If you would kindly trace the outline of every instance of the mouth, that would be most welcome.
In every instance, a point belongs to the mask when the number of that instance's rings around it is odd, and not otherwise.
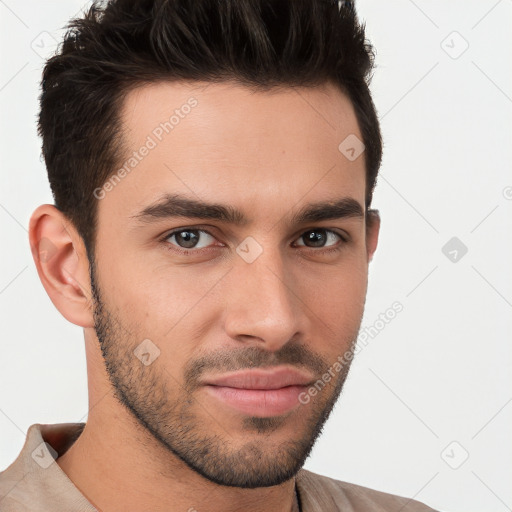
[[[299,405],[299,395],[307,389],[314,381],[313,375],[287,367],[280,367],[269,370],[258,369],[239,371],[206,379],[203,383],[204,388],[208,394],[229,407],[247,415],[258,417],[268,417],[282,415],[291,411]]]

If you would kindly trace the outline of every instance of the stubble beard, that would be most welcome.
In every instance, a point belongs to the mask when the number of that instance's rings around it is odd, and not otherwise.
[[[144,365],[135,357],[133,350],[141,341],[120,322],[102,300],[93,264],[90,271],[95,327],[106,369],[116,398],[133,416],[141,427],[155,439],[168,452],[182,461],[190,468],[208,480],[220,485],[247,488],[267,487],[278,485],[294,477],[303,466],[333,409],[340,395],[350,367],[350,361],[344,364],[334,384],[321,390],[307,407],[303,405],[291,414],[301,414],[301,408],[308,416],[300,422],[302,434],[298,439],[288,439],[278,444],[272,441],[272,434],[291,421],[287,416],[263,417],[243,417],[240,428],[224,425],[221,417],[215,418],[215,411],[199,403],[197,399],[197,377],[201,368],[205,368],[205,360],[190,361],[185,370],[185,383],[180,385],[183,376],[171,375],[166,367],[161,364]],[[280,354],[279,362],[305,366],[317,375],[323,374],[329,365],[322,359],[301,345],[291,345]],[[267,353],[256,347],[246,347],[237,362],[246,361],[242,368],[262,366],[258,362],[268,361]],[[349,346],[353,349],[357,335],[356,331]],[[223,369],[228,364],[224,359]],[[222,364],[218,360],[216,369]]]

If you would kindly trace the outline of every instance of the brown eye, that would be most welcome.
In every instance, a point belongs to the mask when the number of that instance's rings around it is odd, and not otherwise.
[[[335,245],[340,240],[344,241],[341,235],[331,230],[320,228],[310,230],[306,231],[299,239],[304,241],[304,243],[298,243],[298,245],[315,248],[329,247]]]
[[[210,234],[203,230],[187,229],[172,232],[166,239],[170,243],[184,249],[198,249],[206,247],[211,244],[214,239]],[[175,241],[172,241],[173,237]]]

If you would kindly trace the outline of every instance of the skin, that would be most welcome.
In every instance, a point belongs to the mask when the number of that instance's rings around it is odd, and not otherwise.
[[[350,133],[362,138],[350,100],[331,83],[316,88],[283,88],[270,92],[256,92],[236,83],[219,84],[183,83],[150,83],[129,92],[122,110],[123,136],[127,157],[141,146],[156,127],[192,96],[199,102],[161,142],[98,203],[98,227],[92,276],[82,239],[71,224],[53,205],[40,205],[31,216],[29,234],[38,273],[51,300],[66,319],[84,329],[88,373],[89,413],[84,432],[56,462],[95,507],[104,511],[292,511],[295,478],[340,393],[348,368],[348,364],[309,401],[280,416],[258,417],[236,411],[210,395],[199,384],[199,379],[237,369],[283,365],[308,371],[316,380],[354,344],[363,314],[369,264],[377,245],[380,222],[377,214],[296,224],[290,219],[305,204],[351,197],[365,207],[365,154],[351,162],[337,148]],[[244,226],[210,219],[172,217],[141,224],[133,216],[167,192],[240,209],[249,220]],[[178,237],[161,239],[176,228],[203,229],[198,248],[181,255]],[[235,250],[250,235],[264,251],[253,263],[246,262]],[[133,353],[143,339],[150,339],[161,353],[146,367]],[[325,246],[307,247],[303,233],[324,228],[349,237],[345,243],[335,233],[323,238]],[[53,245],[52,258],[42,258],[37,249],[46,237]]]

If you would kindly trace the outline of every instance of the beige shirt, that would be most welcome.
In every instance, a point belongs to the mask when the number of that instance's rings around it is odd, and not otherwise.
[[[98,512],[55,462],[56,458],[64,453],[80,435],[85,423],[68,423],[51,425],[35,424],[29,428],[24,446],[16,460],[0,474],[0,512]],[[430,508],[416,501],[380,492],[356,485],[339,481],[301,469],[296,477],[296,484],[303,512],[436,512]]]

